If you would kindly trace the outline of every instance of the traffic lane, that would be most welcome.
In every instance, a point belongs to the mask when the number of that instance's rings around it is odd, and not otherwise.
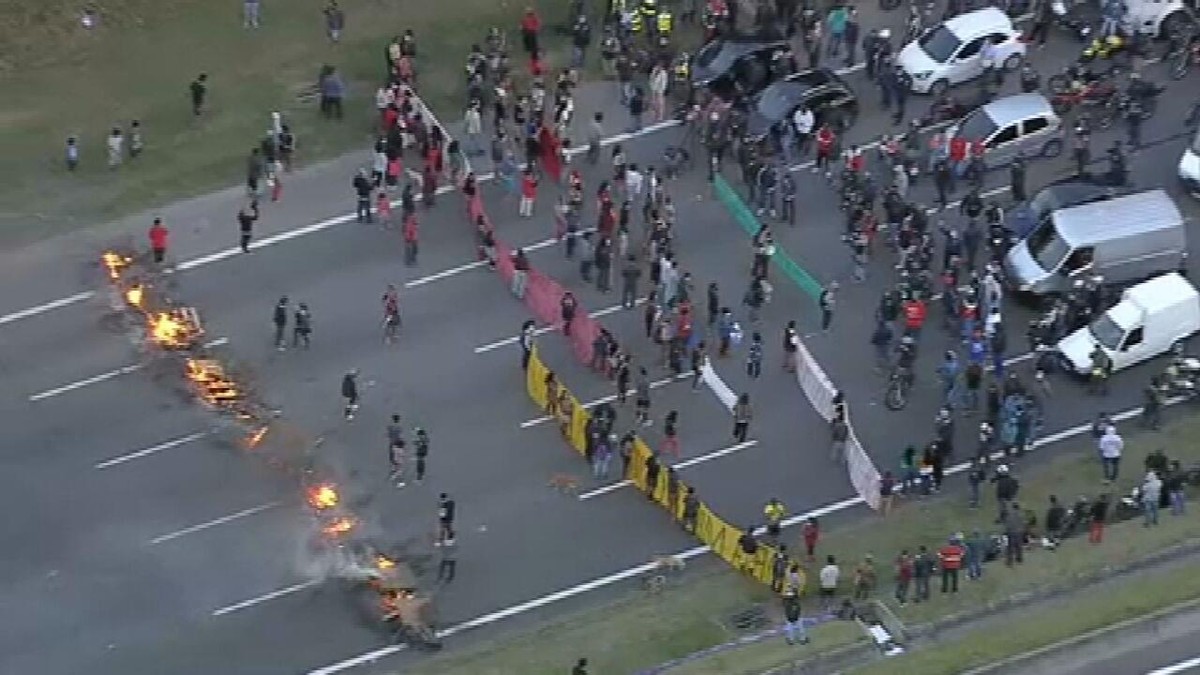
[[[462,537],[457,578],[438,593],[439,621],[448,625],[586,581],[615,569],[643,563],[652,557],[687,546],[691,539],[654,507],[638,499],[609,504],[602,508],[555,494],[562,517],[553,526],[525,528],[510,535],[513,546],[525,546],[525,555],[494,555],[490,546],[471,552],[467,537]],[[123,650],[99,662],[103,672],[135,672],[152,663],[172,663],[172,672],[189,673],[229,669],[235,663],[240,672],[303,672],[339,659],[383,646],[385,637],[374,622],[374,604],[345,591],[337,583],[285,596],[243,611],[189,625],[185,631],[153,644],[143,644],[135,651]]]
[[[1094,673],[1098,675],[1124,675],[1132,673],[1143,673],[1154,675],[1157,669],[1193,662],[1198,655],[1197,640],[1200,636],[1200,631],[1195,631],[1189,634],[1169,639],[1154,640],[1150,635],[1136,643],[1151,642],[1142,646],[1131,645],[1132,649],[1123,653],[1109,654],[1102,660],[1091,660],[1085,664],[1074,664],[1056,659],[1053,672],[1065,675],[1073,675],[1077,673]],[[1171,672],[1178,673],[1196,672],[1200,665],[1181,665],[1181,669]],[[1036,670],[1036,664],[1032,664],[1035,668],[1034,672],[1051,672],[1048,670]],[[1119,635],[1116,643],[1121,644]]]

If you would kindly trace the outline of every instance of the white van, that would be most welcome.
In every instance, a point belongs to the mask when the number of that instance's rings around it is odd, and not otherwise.
[[[1061,355],[1064,366],[1078,374],[1086,376],[1091,372],[1091,354],[1098,345],[1111,359],[1114,372],[1170,351],[1178,343],[1200,331],[1200,293],[1180,274],[1171,272],[1126,289],[1120,302],[1107,310],[1090,324],[1063,338],[1057,345],[1057,352]]]
[[[1186,189],[1193,197],[1200,198],[1200,129],[1198,129],[1190,144],[1185,150],[1178,165],[1178,174]]]

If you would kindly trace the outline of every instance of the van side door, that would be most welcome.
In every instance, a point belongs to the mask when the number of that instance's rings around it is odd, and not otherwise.
[[[1126,333],[1122,340],[1120,348],[1112,355],[1114,371],[1124,368],[1139,362],[1153,355],[1153,345],[1146,341],[1144,326],[1137,326]]]

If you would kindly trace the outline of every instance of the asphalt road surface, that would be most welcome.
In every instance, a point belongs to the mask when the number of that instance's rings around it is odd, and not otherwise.
[[[217,350],[249,369],[255,389],[282,410],[285,422],[349,477],[347,487],[371,529],[406,549],[419,572],[430,572],[436,495],[449,491],[459,502],[460,578],[437,594],[442,620],[455,624],[570,589],[694,544],[632,490],[586,479],[580,497],[563,496],[545,486],[551,474],[587,472],[522,394],[518,350],[511,339],[526,316],[520,304],[477,262],[460,200],[448,194],[422,216],[422,255],[417,268],[401,264],[399,233],[347,221],[350,176],[367,158],[358,155],[288,177],[283,203],[266,206],[253,253],[236,254],[233,216],[243,201],[238,189],[162,208],[179,272],[171,276],[174,297],[200,309]],[[303,541],[307,526],[295,481],[246,455],[211,416],[180,392],[178,372],[148,354],[116,317],[96,259],[106,244],[143,240],[148,216],[6,254],[0,267],[0,365],[7,385],[0,401],[8,442],[0,448],[8,480],[0,502],[13,516],[0,529],[9,546],[0,596],[0,621],[12,628],[0,638],[0,672],[147,672],[301,673],[371,652],[381,646],[381,633],[346,594],[307,575]],[[766,497],[778,496],[797,513],[850,495],[843,471],[826,459],[825,428],[780,368],[779,337],[786,319],[813,322],[808,300],[782,282],[763,319],[768,361],[762,381],[747,382],[739,355],[715,367],[734,390],[751,392],[757,412],[750,445],[733,447],[728,416],[709,392],[666,380],[655,390],[654,411],[680,410],[685,477],[732,522],[754,522]],[[902,439],[924,440],[936,405],[934,392],[919,392],[905,413],[887,413],[873,403],[883,386],[866,365],[868,320],[886,278],[882,263],[875,263],[868,283],[842,290],[834,333],[809,340],[818,359],[848,393],[859,434],[881,467],[892,465]],[[700,291],[714,280],[732,305],[741,297],[751,256],[747,240],[712,199],[702,175],[687,175],[670,188],[678,207],[680,259]],[[551,238],[550,194],[542,198],[534,219],[518,219],[514,202],[489,185],[484,194],[502,239],[514,245],[534,244],[533,265],[559,279],[646,363],[654,360],[637,312],[619,311],[618,298],[587,285]],[[823,179],[801,172],[803,216],[795,231],[779,229],[780,243],[821,280],[844,277],[849,268],[836,205]],[[387,484],[384,424],[394,411],[433,436],[429,480],[399,491]],[[1167,97],[1145,138],[1172,138],[1135,155],[1132,168],[1139,184],[1173,186],[1185,97]],[[313,308],[314,348],[277,352],[271,343],[271,308],[282,295]],[[583,401],[611,396],[613,386],[575,364],[559,335],[541,337],[544,356]],[[1085,422],[1097,407],[1063,382],[1049,412],[1050,431]],[[382,344],[378,300],[388,282],[402,286],[403,335],[398,345]],[[363,410],[349,425],[341,419],[339,379],[349,367],[362,370]],[[654,163],[682,131],[667,128],[626,143],[633,162]],[[1106,409],[1129,408],[1153,365],[1117,377]],[[623,118],[601,88],[581,97],[579,119],[603,108],[615,132]],[[1033,55],[1044,75],[1056,71],[1078,47],[1061,40]],[[869,104],[851,137],[865,143],[892,127]],[[1064,169],[1061,161],[1031,168],[1030,187]],[[866,103],[875,98],[860,72],[846,75]],[[556,610],[527,606],[519,612],[528,622]],[[603,171],[586,168],[589,192]]]

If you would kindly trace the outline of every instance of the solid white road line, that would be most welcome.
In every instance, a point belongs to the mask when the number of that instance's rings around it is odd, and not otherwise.
[[[691,378],[692,374],[689,372],[666,378],[650,383],[650,389],[656,389],[673,382]],[[613,402],[618,397],[614,394],[599,398],[590,402],[583,404],[584,409],[590,409],[602,404]],[[551,421],[553,418],[549,416],[542,416],[521,423],[520,428],[528,428],[542,424]],[[630,390],[630,395],[634,390]]]
[[[209,432],[197,432],[140,450],[113,458],[96,464],[95,468],[101,470],[111,468],[133,460],[155,454],[162,451],[190,443],[208,436]]]
[[[243,518],[248,517],[279,506],[283,503],[276,501],[249,508],[221,517],[163,535],[150,540],[150,545],[156,545],[170,541]]]
[[[519,336],[513,336],[474,348],[474,353],[480,354],[492,351],[508,345],[516,344],[519,340]],[[597,310],[589,314],[589,318],[597,318],[605,316],[621,311],[624,307],[620,304]],[[558,327],[551,325],[536,329],[533,336],[540,336],[558,330]],[[645,298],[640,298],[635,301],[635,307],[645,303]]]
[[[758,440],[751,440],[684,460],[670,467],[678,470],[684,469],[697,465],[753,447],[758,444]],[[632,485],[631,481],[623,480],[618,482],[599,487],[591,491],[578,495],[578,500],[588,500]]]
[[[95,295],[95,291],[84,291],[73,295],[8,314],[0,316],[0,326],[10,323],[42,314],[49,311],[81,302],[90,299]]]
[[[137,371],[143,368],[143,364],[133,364],[115,370],[74,382],[29,396],[29,401],[34,402],[43,400],[94,384]]]
[[[438,634],[443,638],[452,636],[502,621],[558,602],[637,577],[651,571],[656,567],[656,563],[652,561],[622,570],[515,605],[486,614],[448,628]],[[321,668],[310,671],[309,675],[332,675],[373,662],[404,650],[404,645],[392,645],[364,653]],[[787,528],[799,524],[810,518],[822,517],[861,505],[864,501],[859,497],[850,497],[785,519],[780,525]],[[1090,432],[1091,426],[1089,422],[1043,437],[1034,443],[1034,447],[1041,447],[1077,435]],[[712,550],[707,546],[699,546],[678,552],[673,556],[682,560],[688,560],[708,553]],[[1115,421],[1122,421],[1140,414],[1141,407],[1121,412],[1113,417]],[[963,463],[948,469],[947,474],[956,474],[969,470],[969,463]],[[1183,399],[1172,399],[1166,405],[1175,405]],[[1162,675],[1174,675],[1170,671]]]
[[[1148,672],[1147,675],[1175,675],[1179,673],[1183,673],[1195,668],[1200,667],[1200,657],[1195,657],[1187,660]]]
[[[135,372],[144,368],[145,364],[132,364],[115,370],[74,382],[29,396],[28,401],[35,402],[50,398],[127,374]],[[210,348],[225,345],[230,341],[227,337],[221,337],[204,343],[203,347]]]
[[[223,616],[236,612],[285,596],[299,592],[317,585],[318,581],[308,581],[299,583],[253,598],[223,607],[212,612],[212,616]]]

